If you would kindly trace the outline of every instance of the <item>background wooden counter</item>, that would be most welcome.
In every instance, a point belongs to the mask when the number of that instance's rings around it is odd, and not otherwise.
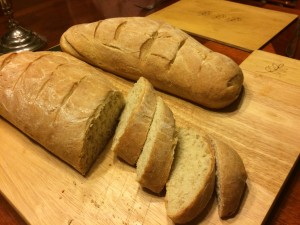
[[[151,3],[151,1],[135,0],[84,0],[25,0],[15,0],[14,5],[15,17],[22,25],[31,29],[47,37],[48,41],[48,48],[58,44],[61,34],[69,27],[74,24],[99,20],[105,18],[120,16],[144,16],[152,12],[144,10],[135,6],[135,4],[144,4]],[[265,224],[300,224],[300,172],[299,160],[288,180],[272,210]],[[286,55],[286,49],[290,41],[293,39],[296,26],[294,22],[263,47],[262,50],[282,55]],[[201,38],[196,38],[203,44],[213,50],[227,55],[240,64],[250,53]],[[0,225],[13,225],[26,224],[18,214],[0,194]],[[249,4],[253,4],[257,6],[280,11],[288,12],[300,15],[299,0],[296,8],[290,8],[249,1],[238,1]],[[6,31],[6,19],[1,13],[0,24],[0,31],[1,35]],[[298,41],[294,58],[300,59],[300,49]],[[163,2],[157,9],[158,9],[174,2],[174,0]]]

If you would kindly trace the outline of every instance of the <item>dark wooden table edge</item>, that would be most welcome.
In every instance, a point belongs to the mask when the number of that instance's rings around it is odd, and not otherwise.
[[[297,181],[298,182],[299,182],[300,172],[300,153],[299,153],[296,160],[292,167],[281,188],[277,194],[274,201],[269,210],[263,221],[263,224],[268,224],[272,221],[274,221],[274,219],[279,217],[279,212],[284,206],[289,198],[291,191],[291,189],[295,187]],[[282,224],[284,224],[284,221],[282,221]]]

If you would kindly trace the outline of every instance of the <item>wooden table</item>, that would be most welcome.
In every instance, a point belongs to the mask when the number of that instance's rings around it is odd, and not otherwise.
[[[48,41],[47,49],[58,44],[61,34],[69,27],[74,24],[86,22],[90,22],[105,18],[120,16],[145,16],[151,13],[151,11],[144,10],[135,6],[135,4],[146,4],[151,2],[144,0],[101,0],[88,0],[84,1],[78,0],[29,0],[25,1],[15,1],[14,4],[15,17],[22,25],[31,29],[47,37]],[[280,195],[267,218],[264,224],[300,224],[300,172],[300,161],[298,160]],[[290,25],[261,49],[265,51],[282,55],[286,55],[286,48],[289,42],[293,37],[296,26],[296,22]],[[25,224],[24,220],[20,217],[18,213],[1,194],[0,196],[0,225],[14,225]],[[203,44],[213,50],[227,55],[235,60],[239,64],[248,57],[250,53],[214,42],[203,38],[196,38]],[[290,8],[244,0],[245,1],[238,1],[247,4],[252,4],[258,7],[293,13],[300,16],[300,3],[298,2],[296,8]],[[0,23],[0,29],[2,35],[5,32],[6,20],[1,14]],[[299,41],[293,58],[300,59],[300,43]],[[175,2],[174,0],[169,0],[158,6],[155,10],[166,6]]]

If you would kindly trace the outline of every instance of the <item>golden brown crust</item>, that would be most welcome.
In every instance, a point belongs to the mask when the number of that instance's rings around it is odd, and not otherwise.
[[[217,187],[218,202],[219,216],[222,218],[233,216],[236,212],[239,206],[245,187],[247,176],[247,174],[242,160],[236,151],[231,147],[220,140],[212,139],[213,146],[215,151],[216,159],[216,164],[217,172],[216,170],[217,178]]]
[[[106,70],[129,79],[136,80],[141,76],[145,77],[157,88],[170,93],[210,108],[221,108],[228,105],[238,98],[243,84],[243,73],[237,64],[227,56],[214,52],[210,50],[182,31],[173,27],[168,24],[141,17],[132,17],[128,18],[114,18],[87,24],[76,25],[70,28],[62,35],[60,44],[62,49],[87,62]]]
[[[170,109],[163,101],[159,96],[158,98],[158,104],[161,104],[162,108],[159,113],[158,118],[156,114],[153,120],[160,120],[158,124],[154,128],[153,123],[157,123],[154,121],[151,125],[147,139],[154,139],[152,140],[147,140],[145,144],[142,152],[140,158],[137,163],[137,181],[144,187],[156,193],[160,193],[165,186],[170,172],[173,160],[174,154],[174,149],[176,145],[177,141],[175,129],[175,120],[172,112]],[[150,153],[145,156],[145,148],[149,148],[146,150]],[[146,161],[142,158],[148,157]],[[159,112],[157,108],[156,113]]]
[[[118,132],[119,126],[117,127],[116,134],[119,132],[123,133],[119,135],[117,138],[115,134],[114,140],[112,146],[112,150],[121,158],[131,165],[135,165],[141,152],[146,139],[148,131],[150,127],[152,121],[156,106],[156,95],[154,90],[151,84],[146,79],[141,77],[139,81],[138,81],[142,87],[141,92],[137,94],[138,98],[136,103],[130,114],[129,118],[125,119],[123,116],[127,111],[128,104],[126,104],[125,108],[122,115],[121,114],[120,123],[124,123],[124,130]]]
[[[93,146],[94,142],[88,141],[94,138],[95,129],[99,124],[98,118],[101,113],[107,109],[111,104],[110,100],[114,101],[116,109],[113,113],[118,115],[124,103],[122,94],[118,91],[114,90],[113,86],[105,79],[101,75],[102,72],[68,54],[60,52],[48,52],[24,52],[16,54],[10,54],[0,57],[0,61],[2,65],[0,79],[0,114],[26,134],[42,145],[47,149],[83,174],[88,170],[103,146],[106,140],[94,141],[100,146]]]

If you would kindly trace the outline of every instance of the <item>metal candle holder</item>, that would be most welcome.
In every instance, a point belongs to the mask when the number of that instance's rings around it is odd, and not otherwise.
[[[4,34],[1,38],[0,43],[0,54],[4,54],[10,52],[17,52],[29,50],[34,51],[41,49],[45,46],[46,42],[46,38],[43,37],[32,31],[20,26],[18,22],[14,19],[12,5],[12,0],[0,0],[2,10],[4,15],[8,17],[8,32]]]

